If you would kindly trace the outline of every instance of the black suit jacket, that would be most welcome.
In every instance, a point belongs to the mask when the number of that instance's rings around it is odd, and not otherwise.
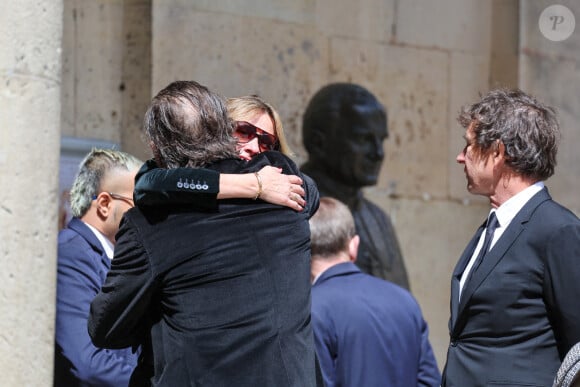
[[[114,348],[144,343],[137,374],[149,376],[152,386],[310,386],[316,385],[314,344],[310,322],[310,236],[308,220],[318,207],[318,190],[305,176],[307,207],[301,212],[255,200],[221,200],[214,212],[195,212],[181,205],[131,209],[125,216],[120,229],[111,270],[101,291],[92,304],[88,331],[96,345]],[[297,167],[287,158],[277,153],[262,155],[248,164],[239,160],[226,160],[209,167],[222,172],[256,171],[266,164],[280,166],[288,173],[300,174]],[[144,383],[135,377],[132,385]]]
[[[515,217],[463,289],[460,302],[458,302],[459,280],[484,227],[482,225],[465,250],[452,276],[451,293],[450,343],[442,385],[447,387],[506,386],[551,386],[560,363],[569,349],[580,340],[580,220],[572,213],[552,200],[545,188],[530,199]]]

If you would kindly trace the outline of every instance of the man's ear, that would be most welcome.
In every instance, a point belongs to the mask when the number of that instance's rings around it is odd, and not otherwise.
[[[502,163],[506,160],[505,147],[504,143],[500,140],[497,140],[495,144],[493,145],[494,149],[492,154],[494,162],[494,164],[499,165],[497,164]]]
[[[104,218],[105,219],[109,216],[110,212],[110,207],[112,200],[112,198],[105,192],[101,192],[97,197],[95,200],[97,214],[100,218]]]
[[[348,246],[350,262],[355,262],[357,258],[359,244],[360,242],[360,238],[357,234],[351,238],[351,239]]]

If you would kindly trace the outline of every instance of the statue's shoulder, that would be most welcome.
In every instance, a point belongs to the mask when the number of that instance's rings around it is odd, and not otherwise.
[[[359,211],[357,212],[361,213],[361,216],[371,216],[377,221],[385,223],[391,224],[391,219],[388,213],[383,209],[365,197],[363,196],[360,201]]]

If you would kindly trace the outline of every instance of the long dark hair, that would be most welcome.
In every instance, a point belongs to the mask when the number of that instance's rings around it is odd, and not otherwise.
[[[189,167],[199,167],[221,159],[237,157],[236,148],[236,141],[232,134],[233,130],[232,122],[228,117],[224,99],[220,96],[212,92],[206,87],[194,81],[175,81],[159,92],[153,99],[145,115],[144,126],[145,135],[150,142],[157,161],[159,165],[166,168]]]

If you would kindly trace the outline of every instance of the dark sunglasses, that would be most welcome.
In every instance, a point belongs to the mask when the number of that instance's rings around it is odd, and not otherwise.
[[[235,121],[235,135],[240,143],[246,143],[254,139],[254,138],[258,138],[259,147],[262,152],[270,150],[274,150],[278,151],[280,149],[279,144],[275,136],[255,126],[248,122],[244,121]]]

